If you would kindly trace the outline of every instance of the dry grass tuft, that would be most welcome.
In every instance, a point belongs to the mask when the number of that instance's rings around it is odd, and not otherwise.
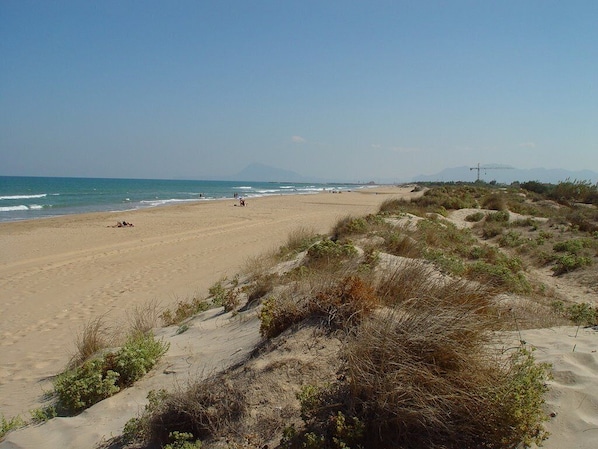
[[[75,367],[80,365],[92,356],[100,351],[109,347],[114,343],[111,334],[111,329],[106,323],[106,315],[102,315],[87,322],[81,331],[77,334],[75,342],[76,348],[76,352],[71,359],[68,365],[70,367]]]
[[[142,305],[136,305],[133,309],[126,312],[128,324],[129,324],[130,332],[134,334],[147,334],[154,328],[159,327],[161,320],[160,316],[162,312],[158,300],[151,300]]]
[[[438,298],[430,303],[420,299],[405,302],[397,309],[386,309],[370,316],[357,328],[348,343],[345,351],[353,414],[357,414],[366,425],[367,445],[378,447],[446,448],[511,447],[503,441],[507,438],[519,441],[519,430],[505,430],[516,421],[517,409],[510,415],[502,403],[502,395],[513,386],[501,362],[493,357],[486,347],[492,339],[488,317],[480,319],[478,304],[453,304]],[[435,307],[439,302],[443,302],[443,307]]]
[[[204,440],[219,434],[234,434],[234,423],[238,422],[245,412],[245,394],[241,389],[237,388],[227,379],[225,374],[219,374],[193,384],[183,391],[176,392],[168,396],[157,408],[148,421],[146,431],[150,441],[166,444],[170,442],[170,432],[175,431],[193,434],[194,438]]]

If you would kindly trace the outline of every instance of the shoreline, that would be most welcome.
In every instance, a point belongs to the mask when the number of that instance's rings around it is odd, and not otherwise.
[[[410,188],[387,186],[348,192],[267,196],[249,199],[246,207],[232,206],[237,201],[207,201],[151,207],[127,212],[97,212],[48,218],[0,223],[0,288],[3,292],[0,309],[3,319],[0,323],[0,358],[3,362],[0,372],[0,412],[7,417],[26,414],[28,410],[40,406],[43,393],[51,388],[50,379],[64,368],[74,348],[75,337],[85,323],[101,315],[106,315],[116,325],[126,319],[126,311],[153,300],[165,306],[195,294],[204,295],[209,287],[222,278],[236,274],[249,259],[279,247],[293,230],[300,227],[311,228],[320,233],[328,233],[337,220],[347,215],[363,215],[377,211],[382,201],[390,196],[409,195]],[[135,224],[130,228],[112,228],[115,222],[124,220]]]

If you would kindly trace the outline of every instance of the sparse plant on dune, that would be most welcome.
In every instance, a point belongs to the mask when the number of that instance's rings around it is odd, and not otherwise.
[[[5,435],[11,431],[15,430],[24,426],[25,422],[20,416],[16,416],[8,419],[2,414],[0,414],[0,442],[5,436]]]
[[[127,316],[129,327],[133,333],[147,333],[158,326],[160,321],[160,308],[159,304],[155,299],[140,306],[136,306],[131,310],[127,312]]]
[[[100,351],[110,346],[114,343],[109,326],[106,323],[106,316],[102,315],[86,323],[81,331],[77,334],[75,343],[76,347],[76,351],[68,365],[72,367],[79,365]]]

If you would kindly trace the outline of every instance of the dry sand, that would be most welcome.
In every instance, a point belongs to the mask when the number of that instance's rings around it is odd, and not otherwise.
[[[348,214],[359,215],[376,211],[380,203],[391,195],[408,194],[408,189],[389,188],[385,190],[304,196],[263,198],[251,201],[246,208],[234,207],[232,201],[214,202],[139,211],[128,214],[96,214],[0,225],[0,331],[3,337],[0,348],[0,411],[9,417],[37,406],[44,390],[51,386],[46,379],[60,371],[68,360],[76,332],[91,318],[106,313],[121,320],[125,309],[153,298],[167,303],[196,292],[205,293],[208,287],[223,276],[235,274],[247,259],[279,246],[292,230],[302,226],[326,233],[338,219]],[[190,330],[178,336],[174,327],[160,329],[158,335],[170,343],[170,350],[151,373],[132,387],[95,405],[76,417],[54,419],[40,426],[33,426],[8,434],[0,449],[33,448],[65,449],[94,448],[120,433],[125,422],[143,409],[149,389],[183,387],[189,377],[197,378],[228,366],[246,356],[259,339],[259,321],[251,314],[232,317],[215,309],[198,316],[189,323]],[[544,445],[546,449],[588,449],[598,447],[598,377],[597,332],[592,329],[560,328],[527,330],[513,336],[537,348],[535,355],[539,361],[552,363],[554,376],[547,399],[548,410],[554,414],[547,426],[552,435]],[[107,228],[122,218],[135,224],[135,228]]]
[[[51,387],[48,379],[62,370],[73,352],[75,336],[89,320],[104,314],[117,323],[122,321],[126,310],[151,300],[167,305],[197,293],[205,295],[208,287],[223,277],[234,275],[248,258],[257,256],[284,243],[290,232],[300,227],[312,228],[318,232],[329,232],[336,220],[350,214],[359,215],[377,211],[381,202],[392,194],[406,194],[410,189],[389,187],[350,192],[268,197],[249,200],[247,207],[240,207],[232,200],[205,202],[120,213],[98,213],[22,222],[0,224],[0,411],[6,417],[24,414],[39,405],[43,393]],[[111,228],[119,219],[135,224],[132,228]]]

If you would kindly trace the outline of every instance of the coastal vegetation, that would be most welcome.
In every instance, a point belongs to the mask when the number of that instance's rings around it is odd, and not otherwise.
[[[597,324],[596,310],[589,304],[565,304],[555,300],[545,286],[528,273],[532,267],[550,266],[555,276],[563,276],[592,265],[597,256],[596,209],[575,205],[581,199],[595,201],[582,182],[545,190],[544,194],[513,187],[443,185],[430,188],[413,201],[389,200],[382,204],[378,213],[364,217],[344,217],[325,237],[301,229],[278,252],[250,261],[242,279],[209,290],[213,298],[234,296],[243,307],[258,309],[261,334],[268,343],[254,353],[254,359],[285,346],[288,339],[312,328],[313,346],[328,344],[338,348],[334,368],[316,367],[329,373],[327,380],[305,374],[311,367],[297,368],[289,361],[272,362],[269,369],[283,377],[283,372],[297,374],[294,402],[279,420],[252,406],[252,415],[264,413],[262,421],[250,418],[249,382],[258,382],[257,374],[249,364],[198,381],[187,389],[151,400],[145,413],[129,422],[125,433],[127,441],[144,446],[150,442],[177,447],[217,447],[224,437],[229,447],[258,447],[278,436],[278,448],[439,447],[479,447],[506,448],[539,444],[548,436],[542,424],[547,418],[543,405],[551,366],[535,362],[534,349],[522,341],[509,347],[499,342],[503,331],[566,323]],[[462,226],[449,219],[452,211],[467,210]]]
[[[341,218],[327,236],[308,229],[297,229],[279,249],[248,261],[245,270],[231,280],[222,278],[209,288],[207,298],[197,294],[176,303],[173,309],[159,310],[156,304],[134,314],[133,331],[116,350],[102,318],[90,322],[78,339],[79,350],[67,370],[55,379],[55,393],[60,411],[77,412],[137,381],[169,348],[150,333],[157,320],[182,332],[192,316],[217,306],[234,316],[254,313],[259,319],[259,332],[264,340],[245,362],[198,379],[174,391],[151,391],[144,411],[128,422],[118,443],[122,447],[198,448],[203,447],[252,448],[264,447],[295,448],[505,448],[539,446],[548,436],[544,426],[547,416],[544,401],[551,375],[551,366],[536,362],[533,349],[517,333],[524,329],[574,323],[578,326],[598,325],[598,315],[594,304],[564,302],[533,270],[546,269],[557,279],[575,279],[587,288],[596,288],[594,265],[598,256],[598,188],[584,182],[568,181],[555,187],[534,182],[504,187],[482,184],[425,186],[422,194],[410,201],[387,199],[375,215]]]

